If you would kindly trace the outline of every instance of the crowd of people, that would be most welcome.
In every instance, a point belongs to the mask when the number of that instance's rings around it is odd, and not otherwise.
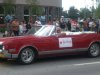
[[[99,32],[100,26],[100,19],[93,19],[91,16],[90,18],[77,20],[73,19],[68,19],[67,21],[63,19],[65,18],[61,18],[58,25],[59,25],[59,27],[63,30],[75,32],[80,31],[92,31]]]
[[[6,29],[5,34],[7,36],[16,36],[23,35],[28,32],[31,28],[32,27],[34,27],[38,25],[42,25],[42,24],[39,20],[39,19],[38,17],[34,23],[31,21],[30,20],[27,24],[25,20],[20,21],[16,18],[15,18],[7,21],[6,22],[6,27],[7,31]]]
[[[96,20],[90,17],[90,18],[78,20],[72,19],[67,19],[67,20],[63,17],[65,16],[61,16],[61,18],[60,19],[54,18],[51,20],[51,19],[46,22],[45,20],[40,20],[39,17],[37,17],[35,22],[29,21],[27,24],[25,20],[19,21],[17,18],[13,19],[11,17],[11,21],[8,21],[6,25],[7,27],[7,32],[6,30],[5,35],[10,36],[17,36],[25,34],[25,33],[31,29],[31,27],[37,26],[40,25],[54,25],[60,28],[61,28],[62,31],[70,31],[74,32],[79,31],[98,31],[98,30],[100,27],[100,19]]]
[[[72,19],[67,19],[67,20],[62,16],[60,19],[60,20],[55,19],[57,20],[54,19],[52,22],[52,25],[55,25],[60,27],[62,31],[69,31],[73,32],[84,31],[93,31],[98,32],[100,28],[100,19],[93,19],[92,17],[85,19],[78,19],[80,20]]]

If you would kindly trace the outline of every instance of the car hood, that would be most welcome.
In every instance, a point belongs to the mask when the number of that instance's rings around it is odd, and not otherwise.
[[[0,38],[0,42],[6,43],[18,41],[29,39],[31,38],[36,39],[36,36],[30,35],[24,35],[26,36],[22,36],[10,37]]]

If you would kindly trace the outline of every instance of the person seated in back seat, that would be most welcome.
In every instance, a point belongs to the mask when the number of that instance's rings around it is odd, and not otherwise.
[[[62,36],[66,36],[66,33],[62,33],[61,30],[61,29],[62,28],[58,27],[56,29],[56,35]]]
[[[61,33],[61,28],[59,27],[56,28],[56,33],[59,34]]]

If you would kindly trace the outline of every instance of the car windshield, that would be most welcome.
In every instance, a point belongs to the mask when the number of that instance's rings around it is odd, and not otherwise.
[[[50,36],[54,30],[55,26],[51,25],[46,25],[44,26],[37,31],[34,35],[39,36]]]
[[[43,26],[35,26],[31,28],[26,34],[26,35],[33,34],[41,28]]]

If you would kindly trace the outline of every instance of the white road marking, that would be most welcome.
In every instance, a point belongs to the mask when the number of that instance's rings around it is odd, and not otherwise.
[[[58,68],[56,69],[67,68],[78,67],[82,66],[80,67],[85,66],[91,65],[100,64],[100,61],[97,62],[84,63],[76,64],[63,65],[59,65],[55,67],[54,65],[53,68],[53,69]],[[50,68],[50,67],[49,66],[49,68]],[[51,66],[51,68],[52,68],[52,67]]]
[[[89,63],[85,63],[77,64],[72,64],[72,66],[80,66],[89,65],[96,64],[100,64],[100,62],[93,62]]]

